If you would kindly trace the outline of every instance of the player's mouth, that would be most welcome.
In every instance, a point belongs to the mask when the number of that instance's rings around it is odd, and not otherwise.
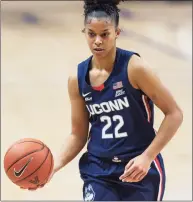
[[[105,50],[101,48],[100,48],[96,48],[93,50],[97,53],[101,53]]]

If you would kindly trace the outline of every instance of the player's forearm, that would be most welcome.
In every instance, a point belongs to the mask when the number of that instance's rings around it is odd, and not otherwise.
[[[78,137],[77,135],[71,134],[67,139],[65,143],[65,145],[60,153],[58,157],[56,157],[55,162],[54,171],[56,172],[66,165],[67,164],[74,159],[83,148],[85,146],[87,139],[83,140],[83,139]]]
[[[183,120],[183,115],[181,111],[180,110],[176,110],[175,112],[168,114],[166,114],[164,119],[160,127],[156,136],[152,142],[149,146],[145,151],[144,154],[148,156],[151,160],[154,160],[156,157],[166,145],[172,138],[175,134],[180,126]]]

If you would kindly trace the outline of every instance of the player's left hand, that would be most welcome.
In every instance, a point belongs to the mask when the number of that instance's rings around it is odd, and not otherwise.
[[[146,155],[142,154],[138,156],[129,161],[130,162],[126,165],[124,173],[118,178],[124,182],[137,182],[142,180],[147,174],[150,168],[151,162],[152,164],[152,159],[148,158]]]

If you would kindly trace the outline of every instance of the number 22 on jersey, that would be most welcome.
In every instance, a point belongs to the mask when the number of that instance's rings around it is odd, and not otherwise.
[[[101,116],[100,118],[101,122],[105,122],[106,123],[102,130],[102,139],[106,139],[119,138],[127,137],[128,136],[127,132],[120,132],[120,130],[124,124],[124,121],[122,116],[118,115],[114,115],[112,118],[108,116]],[[112,133],[106,133],[107,131],[111,126],[113,122],[118,122],[116,126],[115,127],[114,134]]]

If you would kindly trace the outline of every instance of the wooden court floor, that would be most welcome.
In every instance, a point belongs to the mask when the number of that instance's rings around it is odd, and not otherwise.
[[[26,137],[37,138],[45,142],[51,149],[54,155],[58,152],[64,139],[70,132],[70,108],[67,90],[67,79],[69,74],[75,71],[78,63],[90,55],[88,47],[81,30],[83,26],[82,9],[82,2],[13,2],[2,1],[1,6],[1,100],[1,186],[2,200],[82,200],[82,182],[79,176],[78,165],[78,160],[81,154],[55,176],[49,184],[44,188],[35,192],[23,191],[10,182],[3,171],[3,158],[7,149],[13,142]],[[132,2],[121,5],[122,11],[120,25],[123,31],[117,42],[117,46],[139,52],[150,64],[162,81],[170,90],[184,111],[184,122],[176,135],[163,151],[167,175],[167,182],[164,200],[191,200],[192,196],[192,74],[192,29],[191,24],[192,8],[191,4],[182,4],[161,2],[153,3]],[[158,129],[163,117],[162,113],[156,107],[155,129]]]

